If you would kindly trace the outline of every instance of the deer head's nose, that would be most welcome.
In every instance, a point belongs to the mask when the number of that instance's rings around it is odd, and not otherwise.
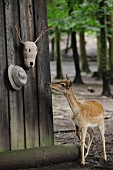
[[[30,66],[32,67],[33,66],[33,62],[30,62]]]

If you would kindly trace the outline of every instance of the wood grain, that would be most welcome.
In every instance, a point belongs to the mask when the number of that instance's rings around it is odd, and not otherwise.
[[[6,67],[6,52],[5,35],[5,21],[4,14],[3,1],[0,1],[0,12],[1,10],[0,15],[0,60],[1,58],[0,65],[0,151],[2,151],[10,149],[10,145],[9,128],[9,123],[8,106],[8,92],[5,85],[4,79],[5,79],[4,75]]]
[[[51,93],[50,89],[48,85],[50,82],[50,69],[49,54],[48,37],[47,32],[45,35],[41,37],[37,44],[38,48],[37,63],[36,67],[37,65],[38,91],[38,96],[39,114],[39,121],[40,139],[40,146],[44,146],[53,144],[53,123],[52,110]],[[46,5],[44,0],[34,0],[35,21],[36,38],[37,37],[38,37],[42,30],[43,29],[46,27],[47,29],[47,20]]]
[[[23,116],[23,106],[22,93],[22,89],[19,91],[14,91],[9,89],[9,99],[8,97],[9,103],[9,107],[10,125],[10,134],[11,142],[10,140],[11,145],[11,149],[15,150],[16,149],[20,149],[24,148],[24,126],[23,121],[24,123]],[[16,48],[15,48],[17,44],[16,41],[16,39],[14,31],[14,24],[19,25],[18,20],[19,20],[18,11],[18,5],[17,0],[16,0],[12,2],[11,0],[7,0],[6,3],[5,7],[6,23],[6,34],[7,40],[6,38],[7,48],[7,58],[8,66],[11,64],[18,65],[19,58],[19,54]]]

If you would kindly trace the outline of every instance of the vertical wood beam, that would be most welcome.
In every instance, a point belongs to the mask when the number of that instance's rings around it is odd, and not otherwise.
[[[10,144],[9,140],[10,142],[9,131],[9,124],[8,107],[8,92],[5,86],[5,81],[4,83],[5,77],[4,70],[5,70],[7,66],[6,63],[6,50],[5,35],[6,37],[5,32],[5,21],[3,1],[0,1],[0,12],[1,10],[0,15],[0,151],[2,151],[10,149]]]
[[[49,50],[49,46],[48,37],[47,33],[41,37],[37,44],[38,47],[37,64],[38,88],[38,97],[39,115],[39,122],[40,140],[40,146],[45,146],[54,144],[53,143],[53,123],[52,108],[52,104],[51,91],[48,84],[49,84],[51,80],[50,75],[50,69]],[[34,10],[35,24],[36,38],[46,26],[47,29],[47,20],[46,1],[44,0],[34,0]]]
[[[23,121],[24,123],[23,116],[23,104],[22,93],[22,89],[18,91],[11,90],[8,86],[9,96],[9,110],[8,114],[10,115],[10,135],[11,142],[10,140],[12,150],[19,149],[23,149],[24,147],[24,126]],[[15,34],[14,28],[15,24],[17,26],[19,25],[18,20],[19,22],[18,9],[18,1],[16,0],[15,1],[9,0],[5,0],[5,12],[6,30],[6,34],[7,52],[7,60],[8,66],[11,64],[19,64],[19,54],[17,46],[18,42],[17,38]],[[8,80],[8,77],[7,78]]]
[[[28,75],[28,79],[27,83],[24,87],[24,104],[25,120],[26,144],[26,148],[38,147],[39,145],[39,139],[38,122],[38,103],[37,99],[38,99],[37,93],[36,70],[35,68],[31,68],[29,71]],[[33,13],[33,9],[32,0],[19,0],[20,10],[20,17],[21,35],[22,39],[24,42],[27,41],[35,41],[34,38],[34,24]]]

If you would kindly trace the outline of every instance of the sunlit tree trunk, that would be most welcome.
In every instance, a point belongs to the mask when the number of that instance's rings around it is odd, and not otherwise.
[[[80,50],[80,52],[82,64],[82,72],[90,73],[92,71],[90,71],[87,59],[86,51],[85,47],[85,43],[86,45],[85,40],[84,31],[81,31],[79,34]]]
[[[100,45],[101,51],[100,56],[101,54],[102,68],[102,72],[103,88],[102,95],[109,96],[111,95],[110,84],[110,69],[109,56],[107,46],[107,31],[106,22],[105,7],[105,2],[106,1],[102,0],[99,5],[100,9],[100,14],[99,12],[100,16],[99,14],[100,18],[99,19],[101,25],[100,32],[100,41],[101,47]]]
[[[56,36],[55,34],[56,42],[56,59],[57,57],[56,71],[57,75],[56,76],[57,79],[62,79],[63,78],[62,69],[62,58],[60,46],[60,32],[57,26],[55,30]]]
[[[79,61],[79,57],[77,49],[77,43],[76,36],[76,32],[72,32],[71,35],[71,42],[72,46],[73,56],[75,66],[76,74],[74,81],[74,83],[78,84],[82,84],[83,82],[81,76],[80,66]]]

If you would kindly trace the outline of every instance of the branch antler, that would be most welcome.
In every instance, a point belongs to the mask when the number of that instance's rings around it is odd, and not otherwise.
[[[47,32],[53,28],[54,27],[51,27],[47,29],[46,30],[46,26],[45,29],[41,31],[40,35],[38,37],[35,41],[34,43],[35,43]],[[14,27],[15,29],[19,39],[20,43],[24,44],[23,43],[22,40],[20,36],[20,28],[19,31],[15,25]]]
[[[40,35],[39,36],[35,41],[35,43],[47,32],[53,28],[54,27],[51,27],[47,29],[46,30],[46,26],[45,29],[41,31]]]

